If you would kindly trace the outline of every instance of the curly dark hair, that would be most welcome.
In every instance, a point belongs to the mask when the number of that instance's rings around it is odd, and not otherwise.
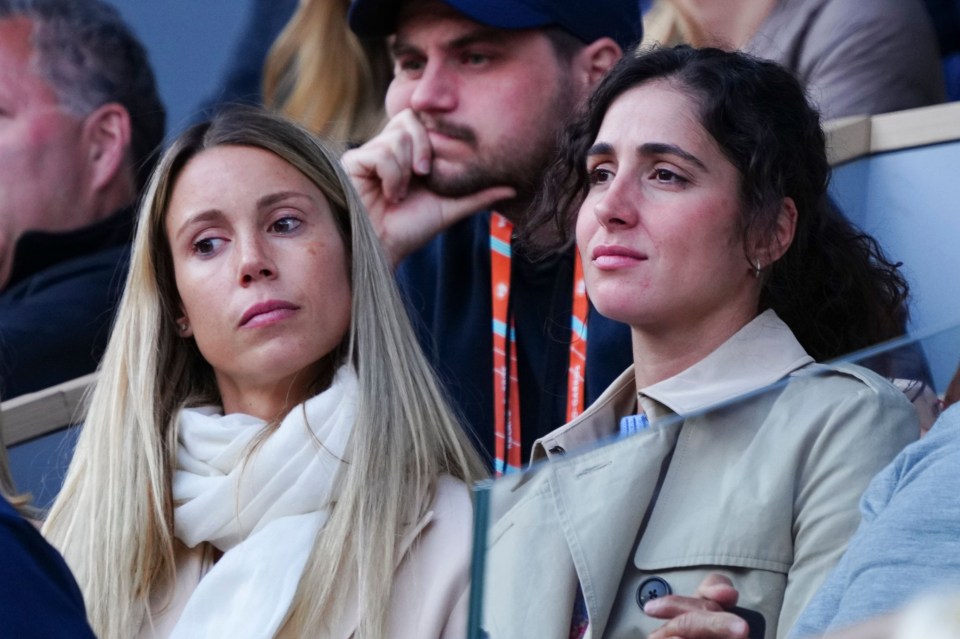
[[[654,49],[625,56],[604,79],[589,100],[583,113],[567,130],[561,143],[559,156],[548,172],[543,187],[525,221],[523,235],[535,250],[547,251],[571,244],[575,218],[589,186],[585,160],[610,105],[625,91],[651,81],[664,80],[696,101],[700,122],[739,173],[741,206],[739,225],[745,248],[748,237],[773,233],[784,197],[793,199],[798,212],[794,241],[783,256],[765,271],[759,310],[771,308],[789,325],[804,348],[817,360],[833,359],[903,334],[907,317],[908,284],[898,270],[900,265],[887,260],[875,239],[853,226],[829,201],[827,190],[830,172],[818,110],[811,106],[798,80],[781,65],[736,52],[680,46]]]

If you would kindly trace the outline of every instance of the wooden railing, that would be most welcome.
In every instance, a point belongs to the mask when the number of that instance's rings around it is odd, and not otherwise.
[[[0,403],[0,422],[3,440],[8,446],[23,442],[58,430],[76,423],[82,418],[82,402],[86,393],[96,380],[96,372],[88,375],[56,385],[40,391],[20,396]]]
[[[853,116],[829,121],[824,124],[827,140],[828,160],[834,166],[875,154],[940,143],[960,140],[960,101],[945,104],[871,116]]]

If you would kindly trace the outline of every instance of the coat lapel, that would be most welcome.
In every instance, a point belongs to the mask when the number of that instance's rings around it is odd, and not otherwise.
[[[591,622],[592,636],[599,637],[606,623],[636,537],[618,531],[637,531],[656,484],[662,460],[674,445],[679,428],[675,426],[648,430],[617,443],[567,459],[556,460],[538,467],[525,476],[497,481],[492,496],[493,525],[489,534],[485,581],[484,626],[491,639],[538,636],[563,637],[568,634],[577,583],[581,583]]]
[[[680,429],[678,423],[664,427],[655,427],[572,460],[567,464],[559,464],[556,473],[555,507],[584,595],[590,620],[591,636],[600,637],[605,627],[619,588],[624,570],[636,541],[636,535],[656,487],[662,463],[674,446]]]

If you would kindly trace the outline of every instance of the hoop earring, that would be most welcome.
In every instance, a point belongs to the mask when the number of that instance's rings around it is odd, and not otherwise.
[[[754,272],[755,278],[759,279],[760,278],[761,270],[761,264],[759,259],[756,259],[754,267]]]

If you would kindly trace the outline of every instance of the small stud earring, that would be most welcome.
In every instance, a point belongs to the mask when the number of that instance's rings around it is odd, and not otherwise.
[[[761,263],[759,259],[756,259],[755,263],[754,274],[757,279],[759,279],[761,271]]]
[[[189,327],[189,325],[186,321],[182,321],[177,323],[178,328],[180,333],[182,334],[186,333]]]

